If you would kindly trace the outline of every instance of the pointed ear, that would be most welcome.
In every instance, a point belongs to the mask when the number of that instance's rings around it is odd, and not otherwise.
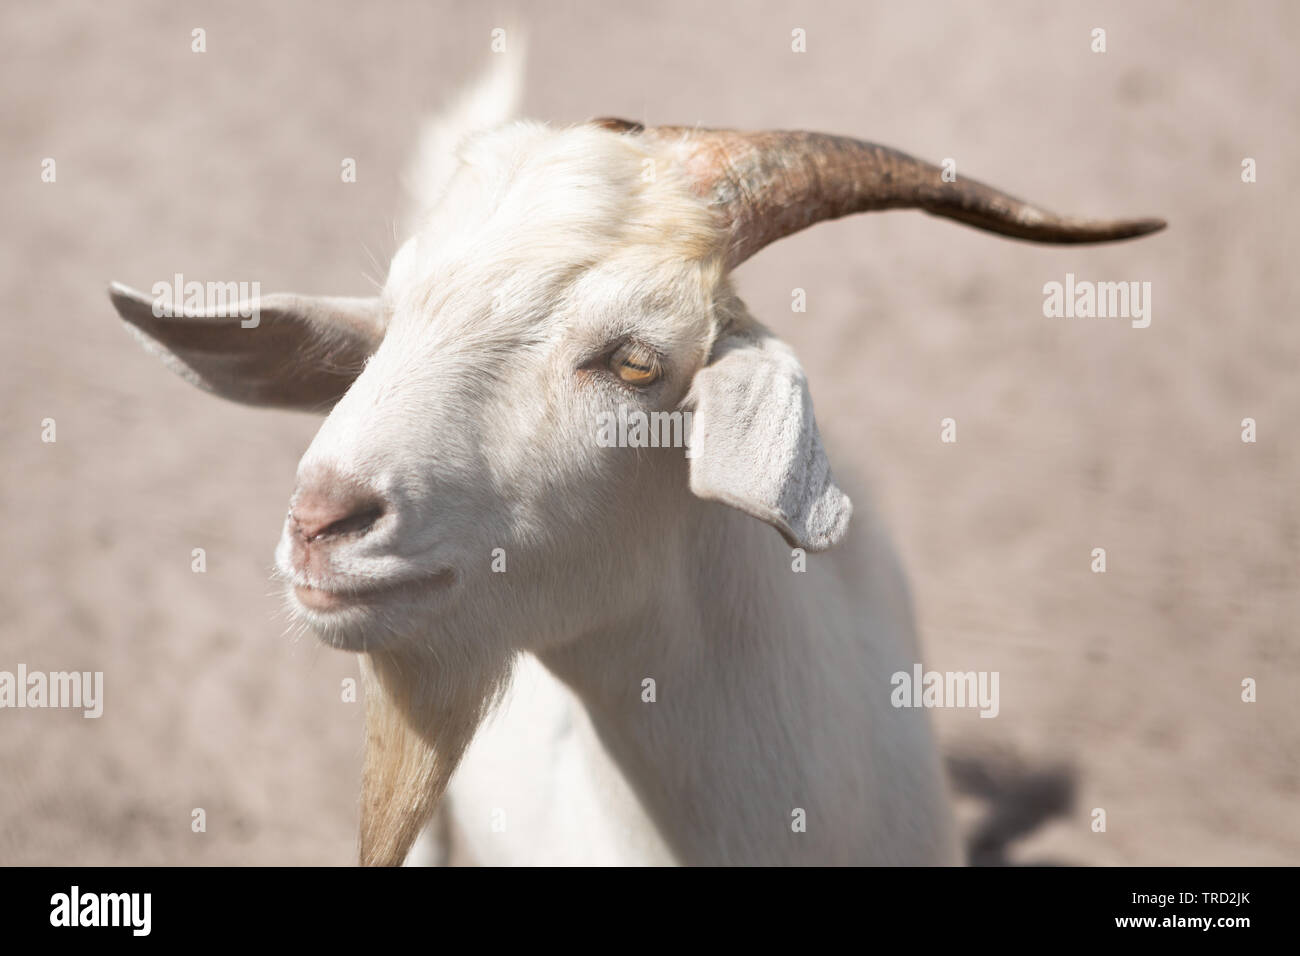
[[[776,527],[791,546],[821,552],[838,543],[846,532],[852,509],[850,499],[835,485],[814,417],[812,402],[801,366],[789,346],[756,324],[726,335],[715,346],[709,363],[696,374],[690,395],[694,408],[691,432],[690,488],[697,496],[729,505]]]
[[[198,387],[227,399],[251,405],[325,412],[345,393],[383,337],[387,319],[378,298],[311,297],[286,294],[263,296],[204,313],[176,310],[124,285],[112,283],[109,290],[115,308],[139,342],[169,368]]]

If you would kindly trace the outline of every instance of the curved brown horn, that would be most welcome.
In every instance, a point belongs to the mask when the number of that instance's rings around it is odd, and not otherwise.
[[[1046,243],[1093,243],[1133,238],[1160,230],[1167,224],[1159,219],[1093,220],[1058,216],[969,178],[945,183],[939,167],[887,147],[835,135],[791,131],[746,132],[682,127],[650,127],[612,118],[594,121],[610,130],[681,142],[689,147],[688,172],[700,193],[725,211],[733,238],[727,261],[734,267],[771,242],[816,223],[860,212],[914,208],[1013,238]]]

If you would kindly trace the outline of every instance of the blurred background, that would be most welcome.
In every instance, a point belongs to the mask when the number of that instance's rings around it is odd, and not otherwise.
[[[318,423],[313,417],[227,405],[184,384],[130,340],[105,295],[111,278],[142,288],[172,278],[260,281],[263,290],[363,295],[385,274],[418,122],[487,65],[493,27],[526,25],[530,58],[523,115],[562,124],[608,114],[653,123],[821,129],[891,144],[1066,214],[1167,217],[1171,228],[1149,240],[1102,247],[1036,247],[911,212],[831,222],[773,246],[737,271],[739,292],[802,356],[836,470],[865,482],[892,528],[912,580],[928,668],[1000,671],[1001,712],[939,711],[936,716],[978,862],[1113,864],[1300,864],[1299,477],[1296,163],[1300,137],[1300,7],[1290,3],[776,3],[529,3],[526,14],[461,3],[52,3],[3,5],[0,278],[3,284],[0,391],[0,670],[103,670],[104,717],[89,721],[74,711],[0,710],[0,864],[350,864],[355,858],[361,705],[340,700],[356,659],[291,637],[268,571],[296,466]],[[1152,282],[1152,323],[1043,317],[1043,284],[1079,279]],[[957,420],[957,444],[939,442],[940,419]],[[1242,679],[1257,680],[1258,702],[1241,702]],[[356,159],[357,182],[340,182],[343,158]],[[1240,441],[1244,417],[1257,421],[1258,442]],[[191,572],[192,549],[206,549],[207,573]],[[1107,573],[1090,571],[1096,547],[1107,549]],[[1092,832],[1092,808],[1107,810],[1106,833]],[[192,29],[206,30],[206,53],[191,53]],[[1242,183],[1244,158],[1256,159],[1258,182]],[[807,313],[791,312],[793,289],[806,290]],[[41,441],[43,419],[56,419],[57,442]],[[207,832],[190,831],[196,807],[207,811]],[[806,53],[791,52],[793,29],[806,31]],[[41,182],[43,159],[56,160],[56,182]],[[1106,30],[1106,53],[1091,50],[1096,27]]]

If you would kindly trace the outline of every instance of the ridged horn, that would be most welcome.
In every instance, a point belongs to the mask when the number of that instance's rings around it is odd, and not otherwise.
[[[687,150],[687,172],[697,189],[725,214],[732,235],[727,261],[732,268],[772,242],[819,222],[861,212],[914,208],[1001,235],[1034,242],[1064,244],[1105,242],[1133,238],[1161,230],[1167,223],[1155,218],[1098,220],[1060,216],[969,178],[946,182],[939,167],[890,148],[842,136],[798,131],[745,132],[681,127],[647,127],[625,120],[602,118],[594,123],[616,132],[681,143]]]

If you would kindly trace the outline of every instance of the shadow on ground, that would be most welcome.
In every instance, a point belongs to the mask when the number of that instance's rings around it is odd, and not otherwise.
[[[1008,855],[1012,845],[1036,832],[1052,819],[1065,815],[1073,806],[1076,789],[1076,777],[1072,768],[1060,765],[1035,769],[1016,759],[986,755],[952,755],[946,763],[953,790],[982,804],[982,812],[969,832],[966,842],[967,863],[972,866],[1065,866],[1078,864],[1069,860],[1055,859],[1012,860]]]

